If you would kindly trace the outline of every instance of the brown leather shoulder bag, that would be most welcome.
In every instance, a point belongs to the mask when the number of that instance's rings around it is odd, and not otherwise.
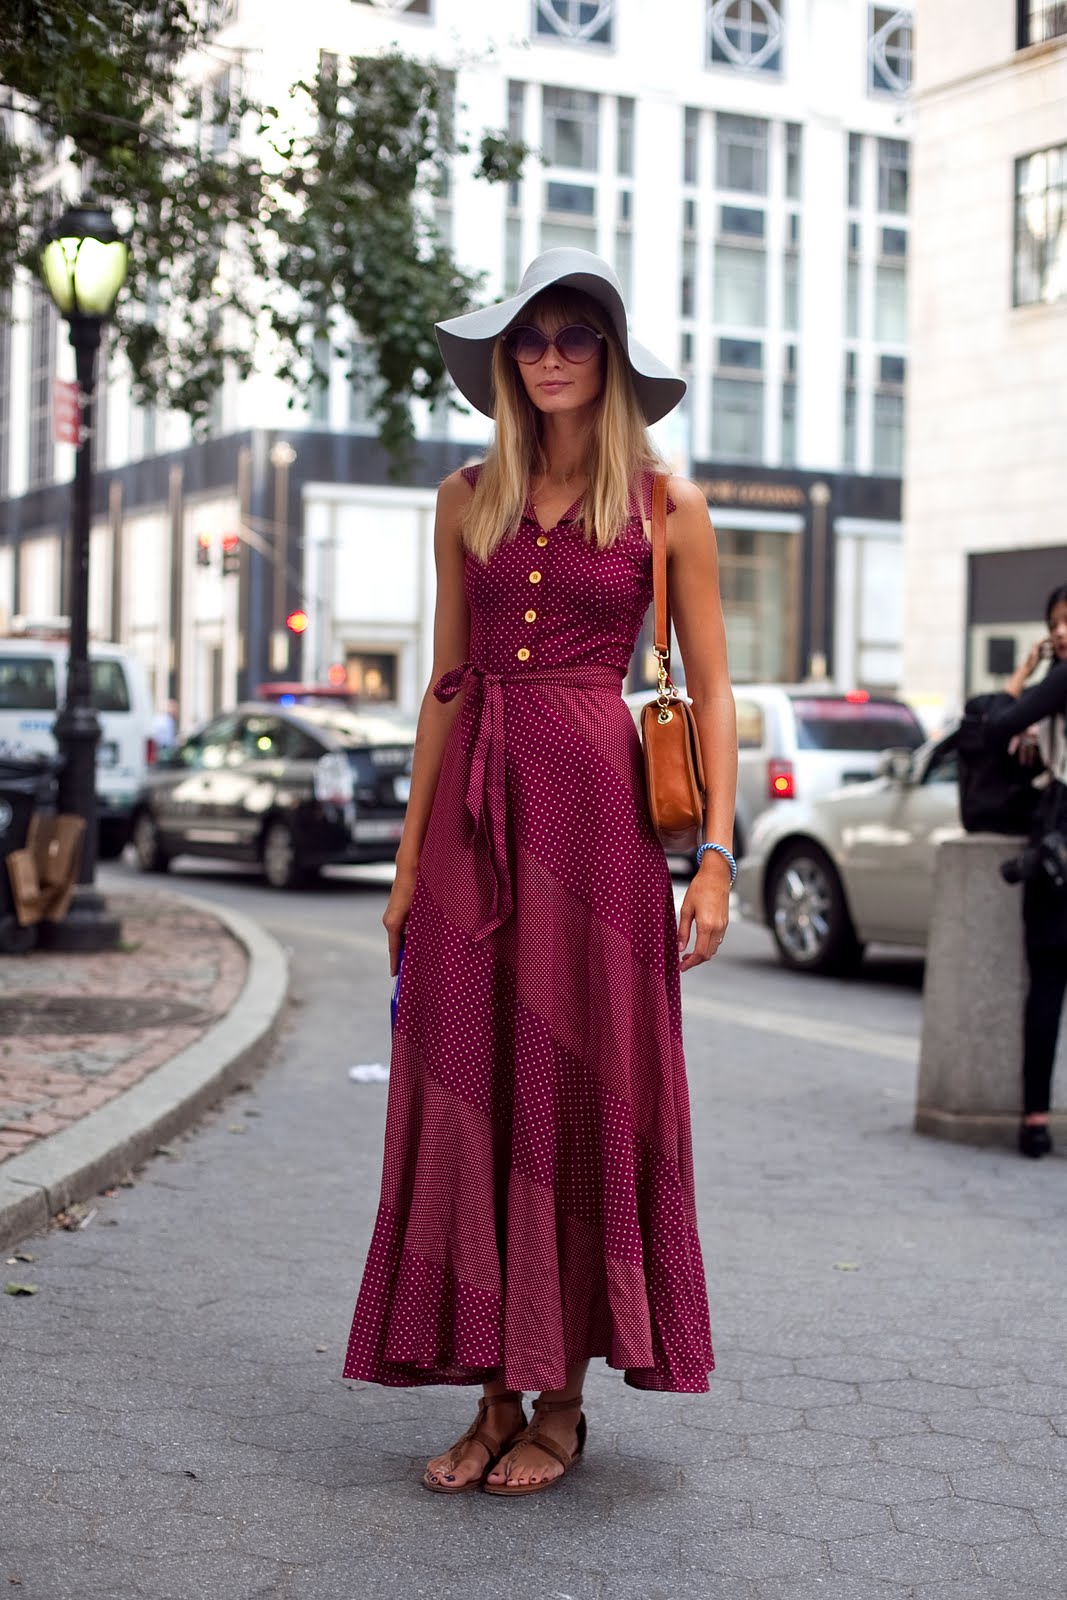
[[[666,535],[667,477],[658,473],[653,482],[651,516],[654,611],[654,651],[658,664],[658,692],[656,698],[642,707],[641,730],[649,808],[653,825],[665,850],[684,853],[693,850],[702,838],[706,784],[698,732],[690,703],[680,695],[670,676],[671,621],[667,590]]]

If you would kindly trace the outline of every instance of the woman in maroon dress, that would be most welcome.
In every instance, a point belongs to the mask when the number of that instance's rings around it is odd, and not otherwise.
[[[628,334],[621,291],[609,266],[585,251],[560,249],[537,258],[512,299],[438,326],[442,352],[459,390],[497,425],[486,463],[451,475],[438,492],[434,679],[420,713],[407,818],[385,921],[394,973],[403,940],[404,960],[393,1045],[381,1200],[354,1318],[344,1375],[387,1385],[482,1384],[478,1415],[462,1439],[428,1464],[422,1483],[436,1492],[532,1493],[548,1488],[579,1458],[586,1439],[581,1390],[588,1359],[600,1355],[638,1389],[703,1393],[713,1364],[704,1274],[697,1229],[678,975],[714,955],[727,927],[737,747],[713,538],[703,494],[682,478],[669,480],[668,564],[671,607],[710,778],[702,859],[676,920],[668,864],[649,821],[639,741],[620,689],[652,593],[649,500],[657,460],[645,429],[679,402],[686,386]],[[527,1427],[524,1390],[540,1391]]]

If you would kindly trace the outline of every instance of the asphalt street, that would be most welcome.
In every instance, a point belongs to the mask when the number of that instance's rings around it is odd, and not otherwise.
[[[391,1600],[395,1596],[609,1600],[1065,1600],[1067,1572],[1067,1164],[937,1143],[910,1132],[923,976],[918,960],[883,955],[850,983],[796,978],[776,967],[763,931],[734,926],[717,960],[683,979],[700,1219],[719,1368],[707,1397],[637,1394],[598,1361],[587,1382],[588,1458],[560,1487],[522,1507],[480,1495],[432,1497],[417,1485],[422,1463],[467,1426],[472,1394],[459,1389],[388,1391],[340,1380],[342,1353],[377,1200],[386,1085],[350,1082],[348,1067],[388,1060],[388,980],[380,922],[386,892],[383,872],[336,872],[311,892],[280,896],[251,876],[197,867],[173,875],[173,886],[255,916],[291,951],[294,998],[287,1029],[267,1072],[104,1201],[90,1228],[29,1240],[38,1295],[0,1299],[0,1582],[27,1600]],[[136,879],[121,865],[100,874],[105,887]]]

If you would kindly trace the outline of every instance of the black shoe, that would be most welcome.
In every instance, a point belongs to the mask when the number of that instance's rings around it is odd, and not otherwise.
[[[1020,1126],[1018,1144],[1019,1152],[1025,1156],[1036,1159],[1051,1153],[1053,1148],[1052,1141],[1047,1124],[1030,1124],[1023,1122]]]

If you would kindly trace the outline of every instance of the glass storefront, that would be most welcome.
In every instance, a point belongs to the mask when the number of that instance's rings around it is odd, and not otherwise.
[[[731,674],[734,683],[790,681],[798,677],[798,639],[800,538],[797,534],[717,527],[721,587]]]

